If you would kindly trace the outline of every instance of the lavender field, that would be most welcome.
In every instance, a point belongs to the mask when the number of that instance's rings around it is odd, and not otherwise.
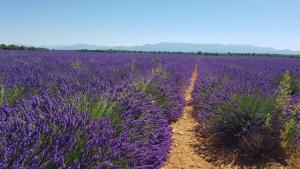
[[[193,147],[196,153],[207,165],[200,166],[203,162],[199,160],[199,169],[209,165],[214,168],[239,167],[275,167],[296,168],[300,167],[300,64],[300,59],[294,58],[204,56],[183,54],[123,53],[108,53],[73,51],[0,51],[0,168],[130,168],[150,169],[155,168],[172,168],[173,159],[180,161],[183,154],[169,153],[176,148],[173,125],[183,118],[183,113],[191,113],[191,118],[195,119],[196,126],[192,131],[199,142],[192,145],[182,145]],[[186,99],[186,90],[191,89],[191,101]],[[193,108],[190,112],[183,111],[187,105]],[[197,76],[191,81],[192,73]]]

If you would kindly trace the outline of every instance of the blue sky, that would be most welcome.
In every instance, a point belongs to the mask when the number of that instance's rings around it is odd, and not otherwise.
[[[102,45],[135,45],[148,43],[167,42],[206,43],[237,44],[247,44],[272,47],[279,49],[289,49],[300,50],[300,0],[0,0],[0,43],[14,43],[32,45],[69,45],[79,43],[84,43]]]

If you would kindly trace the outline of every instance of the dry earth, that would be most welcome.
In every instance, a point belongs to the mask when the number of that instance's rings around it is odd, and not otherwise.
[[[192,112],[193,114],[193,107],[191,103],[192,99],[192,92],[194,88],[194,85],[198,75],[198,66],[196,66],[192,74],[190,84],[188,88],[186,89],[185,94],[186,106],[184,107],[182,117],[176,122],[171,125],[173,134],[172,138],[173,140],[172,148],[170,153],[169,158],[165,164],[161,169],[187,169],[192,168],[207,169],[211,169],[215,168],[214,166],[203,159],[196,152],[194,145],[199,144],[195,131],[196,127],[197,127],[198,123],[193,117]]]

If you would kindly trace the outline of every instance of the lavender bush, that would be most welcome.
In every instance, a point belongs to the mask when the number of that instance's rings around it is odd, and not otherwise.
[[[299,137],[299,115],[295,108],[296,103],[290,99],[298,100],[300,93],[297,91],[300,71],[300,63],[298,59],[280,58],[221,58],[210,58],[206,59],[202,70],[196,83],[193,95],[194,101],[194,105],[197,111],[196,116],[201,123],[205,126],[199,132],[204,133],[208,136],[213,138],[215,147],[223,147],[227,150],[230,149],[237,157],[236,162],[242,164],[248,163],[257,164],[275,160],[282,163],[286,157],[290,155],[292,149]]]

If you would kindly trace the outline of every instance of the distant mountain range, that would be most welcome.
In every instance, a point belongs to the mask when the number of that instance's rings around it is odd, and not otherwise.
[[[260,47],[248,45],[234,45],[212,44],[203,44],[181,43],[174,43],[162,42],[164,43],[147,44],[143,45],[131,46],[102,46],[86,44],[78,44],[67,46],[43,46],[50,49],[63,50],[79,50],[83,49],[94,50],[107,50],[111,49],[116,50],[124,50],[147,51],[158,51],[181,52],[199,52],[197,51],[206,52],[210,52],[225,53],[229,52],[234,53],[257,53],[280,54],[286,54],[299,55],[300,51],[286,50],[280,50],[268,47]]]

